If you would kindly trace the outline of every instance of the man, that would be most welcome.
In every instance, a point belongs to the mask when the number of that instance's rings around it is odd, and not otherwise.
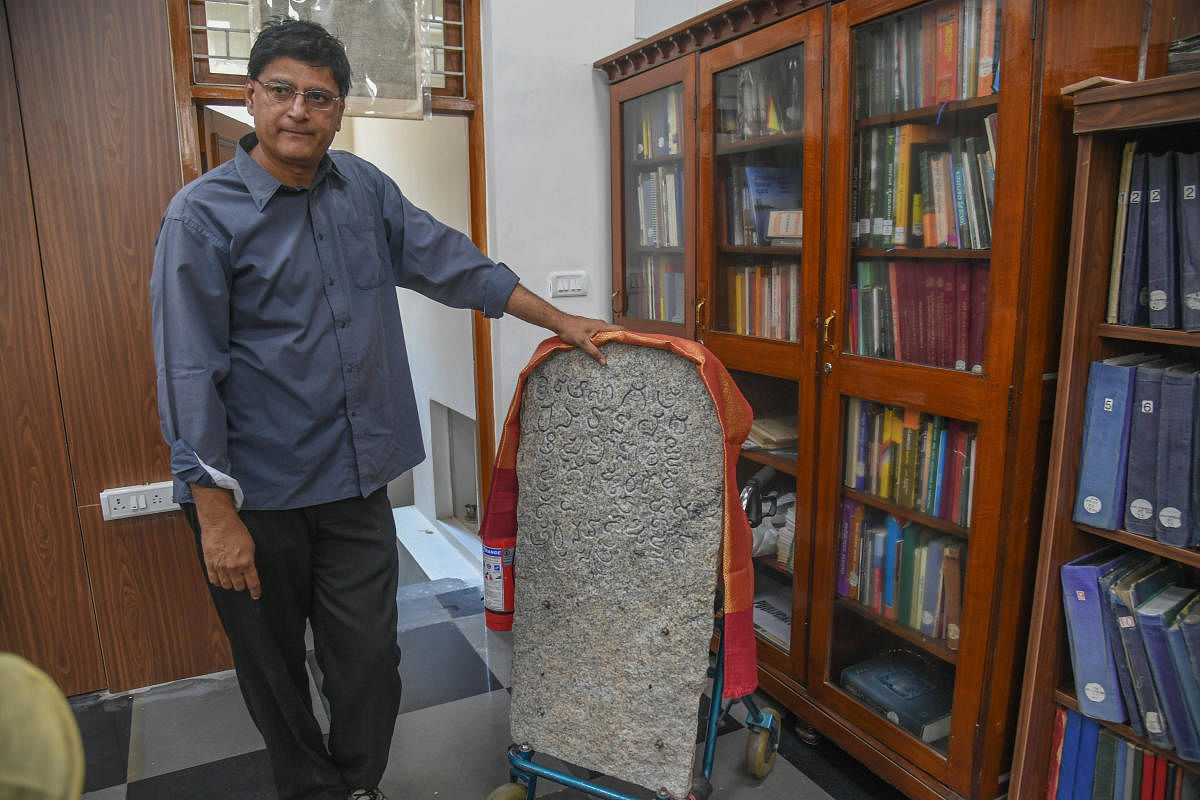
[[[212,598],[230,640],[242,693],[267,746],[280,798],[378,798],[400,696],[396,639],[397,544],[385,484],[424,458],[395,287],[404,286],[451,306],[476,308],[491,318],[506,313],[547,328],[604,363],[590,336],[616,326],[562,313],[524,288],[508,268],[483,256],[467,238],[414,207],[379,169],[345,152],[327,152],[341,121],[351,72],[342,44],[317,24],[285,19],[265,25],[251,52],[243,94],[256,130],[241,140],[234,158],[185,187],[169,204],[158,236],[151,288],[161,424],[170,447],[176,497],[195,531]],[[313,715],[305,662],[305,622],[310,623],[331,719],[327,747]]]

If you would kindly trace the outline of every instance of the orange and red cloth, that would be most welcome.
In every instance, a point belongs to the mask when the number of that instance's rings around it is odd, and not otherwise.
[[[721,553],[721,576],[724,587],[724,697],[737,698],[750,694],[757,687],[756,645],[753,628],[753,594],[752,535],[746,515],[740,505],[736,471],[740,450],[754,418],[751,409],[722,363],[701,343],[677,337],[621,331],[598,333],[592,340],[597,346],[612,342],[668,350],[693,362],[716,407],[724,438],[724,520]],[[518,486],[515,461],[520,438],[520,409],[525,383],[532,370],[556,352],[573,348],[556,336],[542,342],[519,377],[513,399],[505,421],[493,471],[491,486],[480,532],[485,547],[516,542]]]

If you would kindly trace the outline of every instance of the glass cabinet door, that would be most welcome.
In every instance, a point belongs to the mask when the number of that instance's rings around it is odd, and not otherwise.
[[[613,312],[616,321],[634,329],[690,336],[693,323],[695,295],[693,193],[695,173],[694,152],[694,58],[683,58],[613,87],[613,147],[619,150],[620,175],[614,191],[614,275]]]
[[[839,96],[831,102],[830,237],[825,289],[821,450],[813,604],[831,611],[814,622],[810,680],[825,701],[848,719],[888,741],[915,765],[947,781],[960,763],[968,763],[981,690],[960,676],[980,674],[979,626],[966,624],[968,588],[986,576],[995,538],[974,539],[979,491],[1001,460],[1003,417],[989,402],[987,343],[998,106],[994,81],[998,6],[996,0],[939,0],[917,4],[898,1],[835,10],[832,49],[846,53],[831,82]]]
[[[705,52],[699,60],[700,171],[699,294],[704,304],[697,320],[697,334],[728,368],[754,410],[754,422],[738,464],[737,476],[754,537],[755,569],[754,619],[760,664],[798,684],[804,684],[808,639],[810,561],[812,553],[813,469],[817,390],[812,379],[811,357],[816,348],[814,317],[819,304],[822,128],[823,97],[821,79],[826,9],[815,8]]]

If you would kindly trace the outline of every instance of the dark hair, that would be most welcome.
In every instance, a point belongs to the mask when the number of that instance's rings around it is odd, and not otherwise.
[[[281,57],[289,57],[313,66],[330,68],[341,96],[346,96],[351,85],[351,69],[343,43],[316,22],[276,17],[263,22],[261,30],[251,49],[247,69],[247,77],[256,80],[265,67],[274,60]]]

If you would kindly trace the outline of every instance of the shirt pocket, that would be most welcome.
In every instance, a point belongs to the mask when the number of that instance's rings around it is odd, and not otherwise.
[[[374,289],[389,282],[389,273],[385,266],[385,260],[381,258],[376,227],[373,220],[361,220],[353,222],[339,224],[346,268],[355,286],[361,289]]]

